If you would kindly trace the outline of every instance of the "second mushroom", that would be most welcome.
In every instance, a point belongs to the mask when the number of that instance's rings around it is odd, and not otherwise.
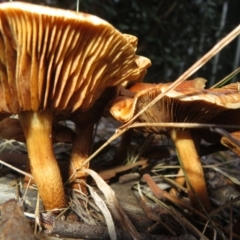
[[[138,117],[134,122],[149,123],[166,123],[170,122],[179,123],[207,123],[220,113],[225,111],[230,108],[235,109],[240,107],[240,96],[239,91],[230,87],[222,89],[204,89],[206,80],[200,78],[193,80],[184,82],[179,85],[173,90],[171,90],[162,98],[150,108],[149,108]],[[211,209],[203,170],[200,159],[196,150],[194,139],[190,130],[178,128],[170,128],[146,125],[140,128],[142,131],[152,133],[163,133],[169,135],[172,139],[176,147],[179,158],[189,180],[187,186],[191,205],[202,212],[202,206],[207,210]],[[139,83],[130,88],[130,91],[135,93],[135,97],[118,97],[109,104],[108,110],[115,119],[124,122],[128,121],[168,87],[171,83],[163,84],[149,84]]]

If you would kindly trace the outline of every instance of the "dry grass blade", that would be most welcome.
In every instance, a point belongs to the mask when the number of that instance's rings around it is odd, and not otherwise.
[[[117,138],[121,136],[122,134],[128,130],[128,128],[126,128],[122,130],[116,130],[116,133],[111,136],[106,142],[91,155],[82,165],[83,166],[93,159],[97,154],[101,152],[104,148]]]
[[[182,214],[175,209],[169,206],[163,202],[158,199],[158,197],[154,197],[153,195],[149,194],[144,191],[141,191],[141,195],[142,194],[144,193],[147,197],[155,202],[165,209],[172,216],[179,222],[183,225],[189,229],[194,233],[200,237],[200,239],[204,240],[208,240],[208,238],[204,236],[204,234],[200,232],[197,228],[194,227],[192,223],[185,218]],[[136,185],[134,188],[139,191],[140,190],[136,188]],[[176,200],[180,202],[177,198]],[[166,192],[164,191],[163,191],[161,192]],[[162,197],[167,197],[165,196],[164,196]],[[177,202],[175,201],[174,201],[175,203]],[[172,199],[172,196],[171,197]]]
[[[177,235],[174,230],[174,228],[170,226],[166,223],[163,221],[161,216],[163,212],[161,206],[158,210],[154,205],[154,212],[151,208],[152,204],[149,204],[148,200],[147,199],[143,194],[139,184],[137,186],[139,195],[140,197],[140,203],[139,203],[145,213],[148,217],[149,218],[156,222],[154,225],[149,228],[148,227],[148,232],[151,232],[155,225],[161,224],[164,228],[168,230],[169,234],[170,232],[172,236],[176,236]],[[159,212],[161,214],[158,214]],[[182,226],[183,228],[185,227],[183,226]],[[155,214],[156,212],[157,214]]]
[[[98,194],[94,191],[92,187],[88,185],[88,188],[92,197],[99,208],[104,216],[107,226],[109,235],[111,239],[112,240],[116,240],[117,238],[117,237],[113,220],[111,214],[103,200],[100,198]]]
[[[157,126],[173,128],[175,127],[184,128],[203,128],[212,129],[213,132],[214,130],[214,128],[221,128],[236,129],[240,129],[240,126],[238,125],[224,125],[210,124],[190,123],[149,123],[145,122],[147,123],[133,123],[132,125],[128,126],[128,125],[123,129],[117,129],[115,134],[110,137],[106,142],[89,157],[83,164],[83,166],[90,161],[108,145],[117,138],[119,137],[130,128],[144,127],[147,126]]]
[[[78,190],[77,191],[76,189],[72,191],[70,201],[71,202],[69,206],[71,210],[73,210],[83,222],[89,225],[95,225],[96,223],[94,219],[90,213],[88,206],[93,206],[86,195]],[[98,209],[94,208],[97,213],[98,211]]]
[[[161,204],[161,206],[164,206],[172,216],[174,216],[177,221],[182,222],[180,223],[189,229],[197,235],[198,235],[201,240],[207,240],[209,239],[195,227],[192,223],[179,212],[175,209],[174,208],[170,208],[168,205],[161,201],[156,199],[157,198],[153,198],[156,202],[157,203]]]
[[[162,190],[152,179],[148,174],[146,174],[143,176],[149,186],[153,192],[155,196],[159,199],[160,199],[163,197],[165,197],[171,201],[175,204],[181,203],[182,202],[178,199],[172,196],[167,192]],[[173,210],[172,214],[180,220],[186,226],[194,232],[198,234],[201,239],[208,239],[196,228],[186,219],[174,209],[171,210],[172,212]],[[215,223],[210,217],[210,215],[206,214],[204,215],[194,209],[193,212],[203,217],[203,219],[207,219],[207,225],[209,221],[210,222],[214,228],[215,230],[219,235],[220,238],[220,235],[222,239],[225,239],[224,235],[220,229],[219,229]],[[170,211],[170,207],[169,209],[167,205],[166,208],[167,210],[167,207]],[[186,207],[190,209],[192,208],[190,207]],[[163,204],[165,203],[160,203]]]
[[[239,185],[240,185],[240,181],[236,178],[232,176],[227,173],[216,167],[212,166],[212,169],[219,173],[220,173],[225,177],[231,180],[234,184]]]
[[[39,217],[40,215],[39,207],[40,203],[39,192],[37,196],[37,201],[35,209],[35,218],[34,231],[34,235],[36,236],[38,232],[38,228],[40,233],[42,229],[42,228],[41,226]]]
[[[33,179],[33,176],[32,175],[17,168],[9,164],[4,162],[5,161],[0,160],[0,164],[5,165],[5,166],[10,168],[17,172],[18,172],[32,179]]]
[[[134,123],[126,128],[130,129],[128,128],[133,128],[149,126],[159,127],[180,128],[204,128],[211,129],[211,131],[215,131],[215,129],[225,128],[230,129],[240,129],[240,126],[238,125],[229,125],[211,124],[193,123],[176,123],[172,122],[162,123],[151,123],[146,122],[142,123]],[[217,131],[217,132],[221,133],[218,131]]]
[[[84,171],[88,173],[95,181],[99,189],[101,190],[105,197],[108,205],[111,211],[114,216],[123,226],[129,233],[132,237],[133,239],[140,240],[140,236],[139,234],[127,216],[122,209],[122,208],[115,196],[115,193],[108,185],[97,173],[90,169],[84,169]]]
[[[215,84],[211,87],[210,88],[210,89],[222,87],[224,85],[233,78],[240,72],[240,67],[238,68],[231,73]]]
[[[237,197],[231,200],[226,203],[215,209],[208,215],[213,216],[214,216],[219,212],[223,210],[225,208],[230,206],[228,205],[230,205],[240,200],[240,196]]]
[[[193,74],[205,64],[214,56],[226,46],[235,38],[240,34],[240,25],[239,25],[225,37],[220,41],[207,53],[194,64],[186,71],[175,81],[162,93],[159,95],[151,102],[134,116],[132,119],[122,126],[119,128],[123,129],[132,124],[135,119],[145,111],[152,106],[158,101],[168,92],[177,86]]]

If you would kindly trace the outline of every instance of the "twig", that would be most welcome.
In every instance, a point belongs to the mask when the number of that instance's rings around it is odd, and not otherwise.
[[[6,165],[5,166],[10,168],[13,169],[13,170],[18,172],[32,179],[33,179],[33,176],[30,174],[15,167],[1,160],[0,159],[0,164]]]
[[[110,239],[108,233],[107,228],[104,226],[90,225],[82,223],[76,222],[70,222],[58,220],[57,220],[53,222],[52,226],[48,226],[47,229],[48,227],[47,233],[49,233],[63,237],[78,238],[78,239],[82,238],[87,239]],[[190,239],[195,240],[196,238],[191,235],[187,234],[183,235],[179,237],[167,237],[156,235],[149,234],[145,234],[141,233],[140,235],[140,239],[143,240],[153,240],[162,239],[162,240],[166,239],[171,240]],[[129,233],[123,230],[117,229],[116,228],[117,238],[118,239],[120,239],[131,240],[132,238]]]
[[[212,89],[216,88],[226,83],[226,81],[231,79],[237,75],[240,71],[240,67],[238,67],[238,68],[225,77],[221,80],[209,88]]]
[[[235,129],[240,129],[240,125],[227,125],[211,124],[193,123],[176,123],[172,122],[162,123],[155,123],[146,122],[142,123],[134,123],[131,125],[126,127],[129,129],[129,128],[146,127],[144,126],[160,127],[179,128],[204,128],[211,129],[211,131],[214,131],[220,134],[220,128]]]
[[[113,141],[120,136],[129,129],[127,128],[123,129],[117,129],[115,134],[114,134],[99,148],[81,165],[83,166],[89,162],[91,160],[99,153],[107,146]]]

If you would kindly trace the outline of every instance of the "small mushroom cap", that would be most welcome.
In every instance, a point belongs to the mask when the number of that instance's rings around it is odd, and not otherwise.
[[[216,89],[202,89],[206,80],[203,79],[198,81],[196,88],[196,81],[192,80],[184,82],[174,89],[166,93],[166,95],[150,108],[140,115],[136,121],[141,122],[159,123],[168,122],[180,122],[189,123],[193,122],[202,123],[207,123],[220,113],[232,109],[236,109],[240,108],[240,94],[238,90],[238,84],[226,86],[224,88]],[[153,85],[140,83],[132,87],[132,91],[136,92],[135,97],[127,97],[121,96],[111,101],[108,108],[113,117],[120,121],[127,122],[137,113],[147,105],[161,93],[166,90],[166,84],[157,84]],[[143,129],[148,132],[158,133],[166,130],[165,128],[155,127],[147,127]]]
[[[103,92],[105,88],[119,85],[125,81],[133,81],[140,78],[143,70],[138,64],[139,58],[135,53],[136,49],[136,39],[122,34],[111,25],[105,21],[93,15],[58,9],[26,3],[18,2],[9,2],[0,4],[0,96],[1,100],[0,109],[0,113],[17,113],[21,111],[33,111],[44,110],[48,108],[54,109],[56,112],[65,111],[72,112],[78,110],[85,111],[90,108]]]

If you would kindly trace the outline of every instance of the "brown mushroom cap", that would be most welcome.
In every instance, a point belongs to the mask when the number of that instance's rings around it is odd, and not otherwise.
[[[1,21],[0,32],[0,65],[1,87],[0,94],[2,101],[0,112],[8,112],[16,114],[20,111],[41,110],[48,108],[53,108],[59,111],[73,111],[80,109],[85,111],[92,106],[95,101],[101,94],[105,88],[121,84],[123,82],[138,79],[140,75],[140,70],[135,60],[138,58],[135,54],[135,48],[129,38],[119,32],[111,25],[105,21],[93,15],[63,10],[17,2],[8,2],[0,5],[0,17]]]

